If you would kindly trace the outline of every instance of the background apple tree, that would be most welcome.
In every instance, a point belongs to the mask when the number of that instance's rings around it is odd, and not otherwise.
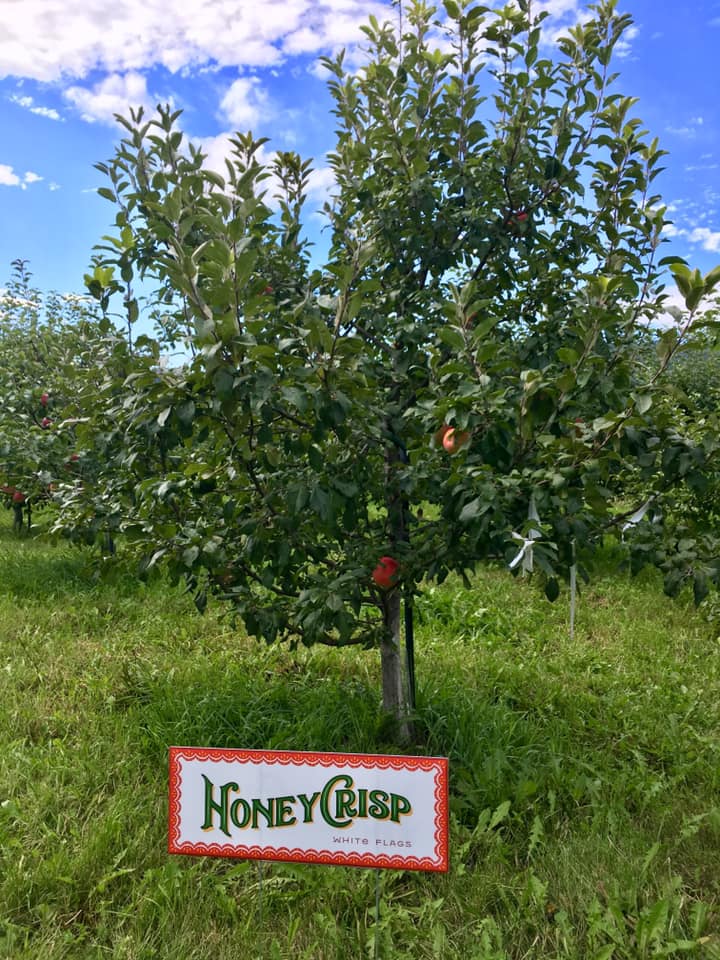
[[[110,182],[101,192],[117,206],[116,230],[100,249],[88,284],[104,305],[121,290],[130,327],[139,313],[134,287],[154,288],[148,305],[158,329],[155,354],[187,336],[191,357],[174,369],[150,362],[123,382],[108,379],[104,417],[115,426],[115,446],[104,456],[118,527],[146,566],[162,563],[192,585],[200,608],[213,590],[234,606],[250,633],[274,642],[380,646],[384,707],[401,718],[407,710],[400,655],[401,609],[426,582],[469,573],[487,559],[532,561],[551,600],[573,565],[585,576],[594,550],[652,494],[658,500],[681,484],[701,484],[718,446],[713,429],[683,432],[663,394],[668,365],[701,324],[700,308],[720,278],[719,270],[704,277],[678,260],[670,263],[687,306],[675,325],[655,337],[647,328],[663,309],[662,260],[658,260],[665,211],[652,189],[663,153],[633,114],[634,100],[615,92],[610,55],[630,21],[604,1],[552,48],[526,1],[495,11],[447,0],[441,14],[422,2],[405,5],[400,24],[368,23],[366,66],[349,72],[340,57],[327,61],[338,135],[330,161],[337,185],[325,207],[331,237],[324,264],[313,262],[301,220],[310,164],[289,152],[265,160],[264,141],[237,133],[223,175],[208,169],[168,108],[149,121],[139,112],[121,121],[127,132],[110,162],[98,165]],[[684,558],[684,576],[718,579],[710,551],[700,561],[692,552]],[[400,563],[396,585],[379,587],[371,575],[384,555]]]
[[[10,281],[0,297],[0,499],[13,512],[15,529],[31,528],[33,510],[74,491],[95,468],[90,458],[78,452],[76,432],[78,423],[87,419],[78,401],[84,396],[92,407],[92,396],[98,382],[96,351],[110,329],[90,298],[71,295],[45,294],[33,287],[27,261],[15,260]]]

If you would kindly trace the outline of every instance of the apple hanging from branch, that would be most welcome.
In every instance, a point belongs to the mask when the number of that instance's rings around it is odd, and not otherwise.
[[[442,440],[442,445],[446,452],[452,455],[456,453],[469,442],[470,434],[468,431],[460,431],[455,428],[451,427],[444,434]]]
[[[392,589],[396,584],[400,565],[393,557],[387,556],[382,556],[372,573],[372,578],[376,585],[384,590]]]
[[[441,446],[447,433],[452,430],[451,426],[447,424],[443,424],[441,428],[434,433],[433,440],[435,446]]]

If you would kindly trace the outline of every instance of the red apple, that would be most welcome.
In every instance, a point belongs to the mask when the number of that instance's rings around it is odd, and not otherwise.
[[[12,498],[14,503],[19,504],[24,503],[26,498],[24,494],[17,489],[14,493]]]
[[[511,213],[505,220],[505,227],[509,228],[509,229],[525,227],[529,221],[529,213],[526,211],[521,209]],[[519,231],[524,233],[524,230]]]
[[[274,292],[274,288],[270,284],[266,285],[263,291],[264,294],[269,295],[273,293]]]
[[[47,428],[51,425],[53,421],[47,417],[44,417],[41,422],[41,425],[43,429]]]
[[[450,428],[445,433],[442,440],[442,444],[445,450],[450,454],[454,454],[470,440],[470,434],[466,431],[459,431],[455,428]]]
[[[49,400],[49,396],[47,393],[43,393],[40,398],[40,402],[43,407],[47,406]]]
[[[452,429],[450,425],[444,424],[439,430],[435,432],[433,439],[436,446],[440,446],[442,444],[447,433]]]
[[[399,564],[393,557],[387,556],[383,556],[379,561],[372,573],[372,578],[376,585],[384,590],[388,590],[395,586],[399,569]]]
[[[75,453],[71,454],[69,459],[73,462],[77,462],[79,459],[79,454]]]

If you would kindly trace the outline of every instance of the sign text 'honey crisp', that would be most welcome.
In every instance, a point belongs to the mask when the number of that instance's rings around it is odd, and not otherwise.
[[[373,867],[442,871],[448,870],[448,761],[444,758],[170,747],[169,852],[174,853]]]

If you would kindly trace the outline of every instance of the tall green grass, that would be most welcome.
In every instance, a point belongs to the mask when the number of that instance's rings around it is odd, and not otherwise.
[[[447,876],[392,872],[382,873],[380,925],[375,931],[375,872],[280,864],[258,866],[248,862],[166,855],[167,749],[170,744],[378,752],[399,750],[379,709],[379,662],[374,651],[288,651],[250,641],[214,606],[201,618],[187,596],[158,579],[143,585],[119,568],[106,580],[96,580],[85,553],[38,539],[16,539],[6,527],[0,536],[0,957],[26,960],[305,958],[324,960],[372,956],[377,932],[382,958],[458,958],[480,960],[641,958],[663,956],[720,957],[720,646],[713,632],[688,603],[663,598],[657,579],[607,573],[580,597],[575,639],[568,638],[566,597],[549,606],[533,585],[494,568],[482,571],[469,592],[454,582],[428,589],[417,604],[417,752],[449,755],[451,762],[451,871]]]

